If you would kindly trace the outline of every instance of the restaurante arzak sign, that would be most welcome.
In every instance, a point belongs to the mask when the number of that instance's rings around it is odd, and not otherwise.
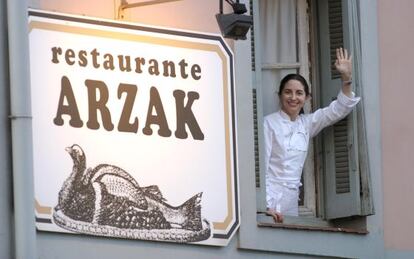
[[[120,55],[115,59],[111,54],[106,53],[99,60],[100,53],[95,49],[89,52],[82,50],[75,52],[72,48],[64,51],[59,47],[52,47],[52,63],[57,64],[61,63],[60,58],[64,60],[67,65],[73,65],[77,64],[82,67],[91,66],[97,69],[101,67],[105,70],[115,70],[115,65],[119,71],[131,72],[131,57]],[[89,118],[86,126],[91,129],[99,129],[100,125],[98,122],[97,111],[101,112],[103,126],[106,130],[110,131],[114,129],[114,125],[111,119],[111,112],[107,105],[109,97],[108,88],[104,81],[96,80],[91,80],[87,79],[85,83],[88,99],[88,110]],[[187,138],[187,133],[185,127],[187,125],[194,139],[203,140],[204,136],[191,109],[192,105],[199,97],[198,92],[194,91],[185,92],[177,88],[173,93],[176,105],[176,126],[175,136],[178,138]],[[78,110],[70,81],[66,76],[62,76],[61,87],[61,92],[56,116],[53,122],[57,125],[62,126],[64,122],[61,115],[66,114],[70,116],[69,124],[73,127],[82,127],[84,123],[81,118]],[[162,102],[160,95],[156,87],[152,86],[150,89],[150,95],[148,109],[145,126],[141,132],[146,135],[152,135],[151,125],[155,124],[159,126],[158,135],[165,137],[172,136],[166,119]],[[139,119],[135,118],[133,123],[130,123],[131,118],[131,114],[136,97],[138,89],[137,85],[131,84],[120,83],[117,90],[119,99],[125,94],[125,99],[117,130],[125,132],[138,132]],[[163,71],[161,76],[167,77],[176,78],[176,64],[172,61],[165,60],[161,63],[161,67],[156,59],[151,59],[147,61],[141,57],[134,58],[135,67],[133,67],[135,73],[143,73],[143,68],[148,62],[148,69],[144,71],[151,75],[160,77],[160,69]],[[191,66],[191,79],[196,81],[201,79],[201,68],[197,63]],[[188,65],[183,58],[178,64],[180,78],[185,79],[189,77],[186,68]],[[100,97],[97,101],[96,93],[99,93]],[[152,115],[152,110],[156,110],[156,115]],[[186,96],[187,102],[183,103]],[[65,99],[69,104],[64,104]],[[74,55],[78,52],[78,58]]]
[[[81,17],[31,10],[29,14],[29,24],[33,141],[36,213],[36,223],[39,230],[93,235],[110,237],[226,246],[239,225],[238,192],[236,157],[233,64],[232,53],[220,36]]]

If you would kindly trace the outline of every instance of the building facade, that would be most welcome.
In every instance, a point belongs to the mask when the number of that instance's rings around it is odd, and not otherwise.
[[[414,254],[414,237],[410,220],[412,212],[409,200],[412,179],[410,160],[413,128],[408,107],[413,95],[408,78],[413,56],[409,50],[414,40],[412,11],[414,4],[408,0],[262,0],[244,1],[254,23],[245,40],[222,39],[215,16],[219,11],[219,1],[172,0],[168,1],[65,1],[31,0],[27,1],[1,1],[0,80],[2,101],[0,135],[2,178],[0,190],[0,258],[162,258],[167,257],[196,258],[412,258]],[[63,207],[64,186],[70,185],[68,179],[56,177],[59,186],[54,187],[54,178],[41,172],[72,165],[66,154],[54,154],[53,145],[62,142],[76,143],[72,139],[82,140],[89,164],[99,164],[91,157],[98,154],[108,160],[114,156],[128,168],[136,168],[131,153],[147,154],[148,165],[140,167],[146,169],[154,165],[149,147],[142,152],[131,139],[111,138],[113,132],[132,132],[154,149],[160,148],[158,171],[194,170],[202,172],[204,167],[225,171],[224,177],[212,174],[160,176],[149,169],[143,186],[157,182],[161,190],[147,189],[131,194],[134,201],[143,195],[157,201],[161,191],[164,196],[159,203],[172,207],[202,189],[203,195],[195,196],[202,204],[201,214],[210,219],[208,240],[189,239],[180,244],[171,239],[125,236],[115,234],[104,237],[93,227],[93,233],[79,231],[76,227],[59,228],[53,212]],[[283,224],[276,224],[265,213],[265,200],[262,121],[264,116],[278,109],[277,89],[280,78],[289,73],[301,73],[311,85],[312,99],[305,105],[305,113],[326,105],[335,98],[341,81],[331,68],[336,47],[344,47],[352,52],[354,93],[362,98],[356,110],[338,124],[325,130],[311,142],[303,173],[299,217],[287,217]],[[111,98],[125,101],[125,106],[119,108],[119,118],[128,112],[127,101],[134,77],[146,70],[148,89],[137,83],[138,99],[142,94],[149,97],[143,113],[150,131],[140,115],[135,125],[133,113],[141,114],[139,108],[130,108],[129,119],[118,125],[116,110]],[[128,173],[117,173],[118,178],[104,178],[105,172],[93,179],[101,181],[113,196],[124,197],[125,193],[107,185],[120,180],[126,190],[132,180]],[[70,127],[60,136],[39,126],[49,108],[55,118],[53,126]],[[127,65],[120,75],[103,74],[115,70],[117,57],[122,71],[121,55],[131,57],[134,75],[122,77],[128,72]],[[174,80],[174,96],[169,99],[160,87],[168,79]],[[129,86],[119,84],[117,98],[104,90],[120,78]],[[41,87],[54,79],[56,72],[59,76],[60,90]],[[111,145],[130,146],[127,153],[104,150]],[[74,214],[81,223],[82,208],[87,208],[87,202],[79,202]],[[94,102],[95,118],[89,107],[88,121],[83,102]],[[93,195],[103,201],[102,188],[93,185]],[[101,134],[103,139],[80,135],[89,130]],[[212,135],[219,137],[199,151],[197,143],[207,143]],[[203,163],[201,157],[210,157],[205,165],[198,167],[188,162]],[[178,61],[169,67],[160,65],[168,59]],[[224,13],[233,13],[231,6],[224,1]],[[113,40],[132,42],[132,46],[115,44]],[[83,100],[76,89],[82,89],[89,96]],[[48,187],[55,192],[48,206]],[[86,43],[91,35],[103,41]],[[77,88],[78,81],[86,78],[85,87]],[[73,192],[89,194],[86,187]],[[46,53],[42,52],[42,44],[50,44]],[[223,104],[226,115],[215,109]],[[145,49],[139,57],[134,47]],[[112,115],[105,116],[105,108],[111,108]],[[55,69],[59,63],[66,65],[63,70]],[[96,214],[87,222],[93,223],[98,220]],[[217,72],[216,55],[222,65]],[[148,142],[146,136],[163,141]],[[190,141],[189,152],[181,152]],[[204,97],[212,106],[203,106]],[[72,52],[63,46],[75,46]],[[224,159],[219,155],[224,145]],[[41,156],[43,150],[53,154]],[[90,77],[90,72],[102,81]],[[102,104],[105,94],[109,100]],[[68,201],[77,200],[70,195]]]

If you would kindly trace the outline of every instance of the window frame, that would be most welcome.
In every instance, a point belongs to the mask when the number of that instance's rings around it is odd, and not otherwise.
[[[258,227],[255,187],[254,162],[253,123],[253,119],[245,114],[253,114],[251,99],[252,95],[250,83],[252,79],[251,65],[246,61],[250,60],[250,42],[236,41],[233,46],[236,54],[235,65],[237,89],[237,101],[238,157],[240,181],[241,223],[238,233],[238,246],[242,249],[269,251],[280,253],[323,256],[337,256],[355,258],[382,258],[383,244],[384,240],[382,223],[383,213],[381,204],[382,200],[381,155],[381,136],[379,131],[380,125],[380,100],[378,90],[379,82],[377,28],[377,0],[359,1],[361,17],[361,42],[362,54],[361,58],[362,74],[361,79],[364,84],[366,94],[363,104],[366,111],[375,111],[366,115],[367,139],[370,150],[368,159],[372,170],[376,173],[376,177],[372,178],[373,194],[376,207],[376,214],[366,217],[367,230],[371,232],[367,235],[356,235],[352,234],[346,235],[340,232],[309,231],[305,229],[274,229],[267,227]],[[372,249],[363,249],[368,247]]]
[[[310,82],[310,73],[308,49],[309,41],[309,21],[307,13],[308,11],[308,4],[306,0],[297,0],[296,15],[297,45],[297,62],[293,63],[269,63],[263,64],[261,59],[260,48],[261,42],[260,29],[257,25],[260,23],[259,18],[260,14],[258,1],[253,1],[253,10],[255,10],[255,14],[253,17],[255,26],[254,33],[254,48],[255,56],[253,72],[253,88],[255,91],[256,101],[258,104],[262,103],[262,95],[261,88],[262,84],[261,73],[264,70],[275,70],[294,69],[298,70],[300,74],[304,76],[307,81]],[[299,205],[299,215],[302,217],[316,217],[316,180],[315,171],[313,142],[311,140],[307,157],[304,167],[303,179],[304,191],[304,198],[303,205]],[[257,196],[258,211],[262,213],[266,211],[265,198],[265,177],[263,156],[259,156],[259,186],[256,190]],[[263,143],[263,110],[261,105],[256,105],[257,117],[257,126],[259,143]],[[304,108],[307,113],[312,109],[310,102],[307,102]],[[263,145],[259,144],[259,154],[264,154]]]
[[[353,215],[359,215],[364,216],[372,214],[373,210],[366,212],[361,209],[361,200],[359,188],[371,189],[366,187],[368,182],[362,187],[359,181],[360,175],[369,177],[369,169],[362,174],[356,161],[359,155],[353,153],[358,151],[358,133],[356,120],[357,112],[353,111],[348,117],[348,138],[351,142],[347,144],[350,156],[349,165],[353,170],[348,173],[352,178],[350,191],[339,195],[335,193],[335,171],[335,167],[330,169],[326,166],[335,166],[335,156],[328,152],[324,151],[325,147],[334,148],[326,141],[333,141],[333,135],[326,135],[337,126],[326,128],[320,136],[310,141],[308,153],[303,172],[304,198],[303,205],[299,205],[299,218],[309,217],[323,219],[330,219]],[[331,93],[331,83],[323,87],[327,89],[322,90],[322,77],[326,81],[327,76],[320,77],[319,63],[320,53],[318,53],[320,46],[318,33],[320,33],[316,16],[319,8],[315,1],[296,0],[296,23],[297,57],[298,63],[284,63],[262,64],[260,52],[261,40],[259,24],[260,10],[257,2],[253,2],[253,6],[256,10],[254,16],[256,27],[254,31],[255,49],[254,75],[253,86],[255,93],[256,121],[255,129],[258,133],[259,148],[255,147],[260,161],[259,179],[260,183],[256,191],[257,195],[258,212],[264,214],[266,210],[265,205],[266,193],[264,180],[265,174],[263,156],[259,155],[264,153],[263,146],[263,130],[262,126],[263,122],[262,95],[262,70],[270,70],[297,69],[311,84],[311,91],[316,93],[312,103],[305,103],[305,111],[310,112],[311,106],[320,107],[322,98],[317,98],[326,90]],[[350,43],[351,31],[348,20],[348,10],[353,5],[348,5],[347,1],[339,0],[343,8],[342,13],[344,21],[344,35]],[[365,203],[372,207],[372,197],[363,197]],[[335,199],[342,202],[344,207],[335,205]],[[334,0],[326,0],[319,4],[331,4]],[[288,218],[287,222],[302,222],[296,218],[293,221]],[[309,219],[303,219],[303,225],[309,224]],[[321,222],[320,226],[326,226],[328,222]],[[345,47],[352,50],[354,45]],[[312,63],[312,72],[308,65]],[[313,87],[318,84],[321,89]],[[325,39],[321,41],[326,45]],[[326,159],[328,154],[331,159]],[[356,169],[357,177],[354,176]],[[352,213],[347,212],[349,208]],[[328,70],[330,66],[328,61]]]

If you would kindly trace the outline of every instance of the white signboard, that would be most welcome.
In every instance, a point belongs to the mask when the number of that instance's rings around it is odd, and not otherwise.
[[[37,229],[47,231],[63,232],[123,238],[226,246],[239,225],[239,211],[236,160],[233,61],[232,53],[220,36],[150,27],[127,23],[42,12],[31,10],[29,14],[31,87],[33,123],[34,173]]]

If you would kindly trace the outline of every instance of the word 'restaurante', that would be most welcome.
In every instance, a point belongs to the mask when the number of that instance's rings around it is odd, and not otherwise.
[[[58,64],[63,61],[68,65],[72,66],[77,65],[81,67],[93,66],[96,69],[102,69],[111,71],[116,70],[123,72],[147,73],[150,75],[157,76],[161,75],[165,77],[175,78],[177,75],[184,79],[191,78],[198,81],[201,77],[201,69],[200,65],[196,64],[189,65],[184,58],[176,64],[174,61],[167,60],[159,61],[153,58],[147,59],[143,57],[132,57],[128,55],[119,55],[115,56],[109,53],[100,53],[96,48],[90,51],[82,50],[76,51],[69,48],[65,50],[60,47],[51,47],[52,55],[51,63]]]

